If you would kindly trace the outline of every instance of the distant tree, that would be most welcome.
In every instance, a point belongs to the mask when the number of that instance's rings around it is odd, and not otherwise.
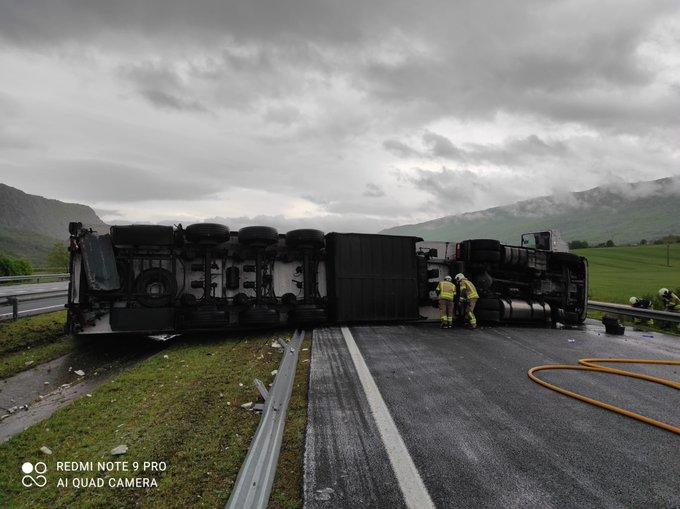
[[[52,249],[48,255],[46,261],[49,269],[53,269],[67,271],[69,263],[69,255],[66,245],[60,242],[54,243]]]
[[[28,261],[11,257],[0,253],[0,276],[7,276],[30,275],[32,272],[32,266]]]
[[[642,239],[640,242],[640,245],[647,245],[647,241],[646,239]]]
[[[615,245],[613,241],[613,240],[610,239],[606,241],[605,246],[606,247],[614,247]]]
[[[568,246],[570,250],[580,249],[584,249],[589,247],[589,245],[587,241],[575,240],[573,241],[568,242]]]

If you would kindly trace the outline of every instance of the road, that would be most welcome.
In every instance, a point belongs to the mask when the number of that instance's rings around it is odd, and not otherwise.
[[[582,330],[555,330],[501,327],[478,330],[443,330],[429,326],[361,326],[348,329],[377,389],[369,392],[340,328],[315,330],[312,354],[304,486],[306,507],[405,507],[404,492],[418,493],[421,501],[411,505],[426,507],[430,501],[437,507],[526,507],[679,506],[680,436],[554,393],[528,380],[527,369],[540,364],[574,364],[582,357],[610,357],[680,359],[680,338],[654,333],[628,332],[623,336],[607,336],[599,324],[592,323]],[[542,378],[575,391],[678,426],[680,422],[680,398],[677,391],[651,383],[609,375],[566,371],[541,373]],[[623,367],[680,381],[678,367],[633,367]],[[386,439],[390,417],[399,436]],[[418,476],[422,480],[423,492],[411,481]],[[381,415],[379,402],[383,400],[388,416]],[[415,473],[405,475],[410,461]]]
[[[0,286],[0,300],[4,300],[3,297],[16,295],[17,296],[26,295],[34,292],[53,291],[65,291],[68,287],[68,281],[32,284],[12,285],[6,285]],[[19,303],[20,316],[25,316],[33,314],[38,314],[56,306],[63,306],[66,302],[66,296],[61,297],[52,297],[44,299]],[[0,320],[11,318],[12,306],[0,306]]]

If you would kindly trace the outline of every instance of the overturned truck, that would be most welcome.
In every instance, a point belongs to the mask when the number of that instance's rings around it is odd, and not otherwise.
[[[442,277],[462,272],[475,283],[480,296],[475,313],[481,323],[517,323],[549,326],[558,323],[574,325],[585,321],[587,298],[587,260],[574,254],[554,251],[539,242],[533,247],[506,245],[496,240],[476,239],[453,244],[446,242],[423,242],[421,238],[375,234],[329,233],[311,229],[294,230],[281,235],[272,227],[250,226],[233,233],[225,225],[204,223],[187,226],[135,225],[113,226],[106,232],[84,227],[81,223],[70,223],[70,279],[67,303],[69,332],[84,334],[121,333],[153,334],[332,323],[415,321],[438,318],[436,284]]]

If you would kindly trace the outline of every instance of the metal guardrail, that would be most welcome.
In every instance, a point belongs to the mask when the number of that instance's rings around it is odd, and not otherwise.
[[[66,297],[69,291],[65,290],[49,290],[6,296],[0,296],[0,306],[12,306],[12,320],[17,320],[20,314],[39,314],[32,310],[28,310],[20,312],[18,308],[20,303],[42,300],[60,297]],[[50,306],[44,308],[40,308],[41,313],[65,308],[63,304]],[[1,320],[4,315],[0,315],[0,320]]]
[[[648,309],[635,308],[631,306],[595,301],[588,301],[588,309],[590,310],[629,316],[646,319],[653,319],[668,322],[680,323],[680,313]]]
[[[298,329],[290,342],[280,341],[284,349],[284,355],[270,391],[266,390],[260,381],[256,379],[255,384],[265,399],[265,403],[261,419],[237,478],[226,507],[228,509],[264,509],[267,505],[271,491],[279,456],[287,408],[292,391],[299,351],[305,332]]]
[[[5,283],[27,281],[35,280],[39,283],[41,279],[50,279],[65,280],[69,278],[69,273],[57,273],[55,274],[37,274],[18,276],[0,276],[0,284]]]

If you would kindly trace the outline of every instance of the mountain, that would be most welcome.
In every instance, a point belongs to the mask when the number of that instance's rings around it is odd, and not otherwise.
[[[545,196],[480,211],[448,216],[421,223],[390,228],[380,232],[401,235],[416,235],[428,240],[460,241],[470,238],[495,238],[507,243],[518,244],[522,233],[553,228],[560,231],[565,240],[585,240],[592,244],[612,239],[616,244],[636,243],[643,239],[656,239],[666,235],[680,233],[680,177],[670,177],[652,181],[632,183],[618,183],[598,187],[585,191]]]
[[[98,217],[92,208],[81,204],[69,203],[28,194],[18,189],[0,183],[0,251],[12,256],[25,258],[37,265],[42,264],[55,242],[61,241],[65,242],[68,237],[68,222],[73,221],[80,221],[84,224],[93,226],[104,225],[103,221]]]

